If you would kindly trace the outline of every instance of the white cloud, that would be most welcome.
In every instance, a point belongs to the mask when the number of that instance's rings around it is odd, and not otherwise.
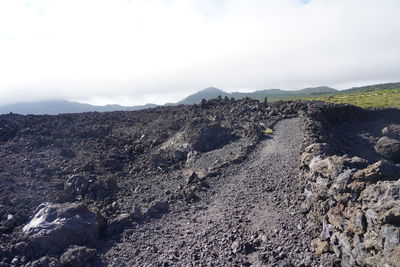
[[[305,86],[328,85],[341,88],[368,83],[400,80],[400,0],[314,0],[310,1],[292,0],[120,0],[39,0],[31,1],[1,0],[0,5],[0,104],[40,99],[63,98],[99,103],[114,102],[126,104],[160,103],[177,100],[201,88],[212,85],[227,90],[239,88],[281,88],[298,89]]]

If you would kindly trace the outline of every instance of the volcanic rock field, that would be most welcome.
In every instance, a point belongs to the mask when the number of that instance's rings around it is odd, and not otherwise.
[[[363,266],[400,266],[400,109],[364,109],[349,105],[340,105],[321,102],[293,101],[268,103],[246,98],[239,100],[220,97],[197,105],[184,105],[125,112],[89,113],[54,115],[0,115],[0,266],[83,266]]]

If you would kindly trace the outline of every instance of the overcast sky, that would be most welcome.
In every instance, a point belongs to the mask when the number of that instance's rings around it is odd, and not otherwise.
[[[159,0],[0,0],[0,104],[47,99],[69,99],[98,104],[117,103],[125,105],[172,102],[208,86],[214,86],[227,91],[274,88],[297,89],[309,86],[327,85],[340,89],[372,83],[400,81],[400,0]]]

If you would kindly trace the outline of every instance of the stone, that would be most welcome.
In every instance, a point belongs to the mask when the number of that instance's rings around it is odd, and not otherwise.
[[[65,182],[64,186],[64,190],[71,192],[74,195],[85,195],[87,192],[89,184],[88,182],[83,176],[79,175],[70,175]]]
[[[215,123],[205,120],[194,118],[184,129],[183,131],[177,133],[168,140],[161,145],[160,150],[173,151],[180,150],[186,154],[193,150],[200,152],[205,152],[213,150],[219,148],[232,141],[234,137],[231,132],[231,129],[227,128]]]
[[[320,241],[318,238],[314,243],[314,250],[317,255],[322,255],[324,253],[328,252],[330,247],[329,243],[326,241]]]
[[[126,226],[127,225],[131,223],[132,219],[131,215],[126,213],[122,213],[124,214],[119,214],[116,218],[112,219],[108,225],[107,225],[105,233],[108,236],[110,236],[114,234],[117,234],[123,231]]]
[[[375,151],[379,154],[380,154],[389,160],[390,160],[396,163],[400,162],[400,140],[391,138],[386,136],[384,136],[379,139],[375,146]]]
[[[96,251],[95,249],[91,249],[85,246],[71,246],[61,255],[60,260],[63,265],[63,267],[84,267],[88,261],[92,260],[96,255]]]
[[[149,217],[154,217],[160,214],[167,212],[169,207],[168,203],[164,201],[158,201],[156,200],[152,202],[151,201],[150,205],[144,214],[144,216]]]
[[[177,160],[182,160],[186,159],[187,154],[181,150],[179,149],[175,150],[173,152],[173,158]]]
[[[186,161],[186,165],[189,166],[193,165],[198,158],[200,157],[200,153],[196,151],[190,151],[187,155]]]
[[[370,165],[366,168],[358,171],[353,175],[353,179],[357,180],[366,181],[372,181],[387,180],[396,180],[400,178],[400,169],[399,167],[384,160],[380,160],[380,161]]]
[[[39,259],[32,262],[27,263],[25,266],[26,267],[62,267],[62,266],[61,262],[57,259],[52,257],[46,256],[44,256]]]
[[[348,236],[343,233],[341,234],[340,234],[338,238],[339,244],[340,249],[342,253],[342,266],[354,266],[355,264],[355,259],[353,254],[352,253],[352,247]]]
[[[322,230],[320,234],[320,238],[322,241],[329,240],[330,236],[331,237],[333,230],[334,230],[332,225],[327,223],[325,220],[323,221]]]
[[[89,185],[87,196],[95,200],[102,200],[108,196],[112,195],[115,191],[116,192],[118,188],[117,183],[114,178],[107,178],[105,179],[97,180]]]
[[[199,174],[196,172],[192,170],[185,170],[187,171],[183,171],[183,175],[185,180],[185,184],[188,185],[196,184],[201,182],[200,178],[202,178],[205,176],[204,172],[199,172]]]
[[[383,224],[389,224],[396,225],[400,225],[400,206],[396,206],[389,210],[378,216],[378,220]]]
[[[380,233],[384,241],[384,246],[383,255],[386,257],[396,248],[399,246],[400,242],[400,228],[393,226],[383,226]]]
[[[363,209],[369,211],[367,210],[372,210],[376,213],[381,213],[400,205],[399,193],[400,191],[400,180],[395,181],[379,181],[378,183],[369,185],[360,193],[359,200],[361,201]]]
[[[400,267],[400,246],[398,246],[391,251],[393,252],[390,252],[386,259],[387,259],[387,263],[391,266],[396,267]]]
[[[391,138],[400,139],[400,125],[390,125],[382,129],[381,134],[382,132],[382,135],[386,136]]]
[[[141,221],[143,219],[143,215],[140,207],[139,207],[135,205],[132,209],[131,214],[131,216],[132,220],[137,221]]]
[[[351,191],[355,193],[359,193],[365,189],[367,185],[367,183],[362,181],[356,180],[357,181],[353,181],[347,185],[347,188],[351,190]]]
[[[49,251],[53,253],[57,253],[72,245],[87,245],[94,246],[99,238],[100,223],[97,214],[91,211],[83,203],[69,203],[59,204],[43,203],[37,207],[32,218],[23,228],[23,233],[30,243],[31,248],[41,253],[45,253]]]
[[[313,172],[326,178],[336,179],[338,175],[346,171],[347,169],[358,168],[361,166],[367,166],[367,161],[358,157],[349,158],[335,155],[324,159],[320,156],[314,157],[311,161],[309,165],[309,169]]]
[[[355,218],[355,224],[359,230],[364,231],[367,229],[367,222],[364,213],[361,211],[357,211]]]
[[[236,254],[237,253],[241,250],[241,244],[239,240],[234,240],[236,241],[232,242],[231,246],[232,252]]]

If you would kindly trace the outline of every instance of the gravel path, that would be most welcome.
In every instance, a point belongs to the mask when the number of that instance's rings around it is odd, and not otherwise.
[[[119,242],[107,244],[111,247],[103,256],[103,262],[109,266],[285,266],[318,265],[317,260],[311,252],[309,237],[304,229],[305,217],[299,213],[292,199],[298,177],[300,145],[303,138],[299,119],[282,120],[276,125],[272,139],[263,140],[244,163],[228,167],[222,176],[213,178],[209,181],[210,189],[199,193],[200,200],[193,204],[174,205],[170,212],[159,219],[155,219],[147,223],[135,225],[123,233]]]

